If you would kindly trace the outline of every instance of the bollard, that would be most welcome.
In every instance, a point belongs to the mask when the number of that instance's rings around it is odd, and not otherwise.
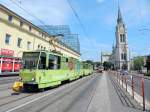
[[[120,74],[118,72],[118,83],[119,81]]]
[[[120,85],[120,80],[121,74],[119,72],[119,83]]]
[[[126,91],[127,93],[127,77],[125,75],[125,79]]]
[[[122,76],[122,88],[123,86],[123,74]]]
[[[134,100],[134,86],[133,75],[131,78],[131,82],[132,86],[131,84],[132,88],[132,96]]]
[[[143,111],[145,111],[145,96],[144,83],[144,78],[141,78],[141,93],[143,100]]]
[[[117,82],[118,80],[118,72],[117,74]]]

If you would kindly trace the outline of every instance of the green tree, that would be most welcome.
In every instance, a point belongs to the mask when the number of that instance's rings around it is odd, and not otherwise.
[[[112,63],[108,62],[105,61],[103,64],[104,70],[106,70],[111,69],[112,65]]]
[[[143,66],[144,68],[144,58],[139,56],[140,57],[136,57],[133,61],[133,66],[134,70],[141,70],[142,68]]]
[[[146,63],[147,71],[150,72],[150,54],[147,58]]]
[[[101,66],[101,63],[99,62],[94,62],[94,65],[97,67]]]
[[[89,63],[93,65],[95,63],[91,60],[87,60],[83,62]]]

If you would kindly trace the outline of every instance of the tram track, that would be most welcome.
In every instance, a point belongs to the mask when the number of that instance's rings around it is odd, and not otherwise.
[[[11,87],[7,87],[9,88],[0,88],[0,91],[3,91],[11,89]]]
[[[4,84],[0,85],[0,92],[10,90],[12,87],[13,83],[7,83],[9,84]]]
[[[89,78],[83,81],[76,85],[74,86],[76,87],[71,88],[65,92],[61,91],[63,92],[63,94],[59,94],[61,93],[59,92],[53,94],[54,96],[55,97],[49,96],[53,98],[52,99],[51,101],[47,103],[43,106],[41,108],[37,108],[39,109],[35,112],[41,112],[42,111],[50,105],[51,105],[58,101],[59,100],[60,100],[67,96],[72,94],[77,88],[80,88],[86,85],[86,88],[88,88],[88,87],[91,83],[95,83],[96,80],[97,82],[97,77],[99,76],[97,76],[91,79],[89,79]],[[32,106],[34,105],[29,105],[31,106],[27,106],[26,108],[23,108],[23,110],[29,110],[34,107]],[[40,103],[48,102],[46,100],[48,99],[45,99],[39,102]],[[85,91],[85,87],[84,90],[82,91]]]
[[[59,100],[63,99],[65,96],[70,95],[73,91],[74,93],[74,89],[75,91],[79,86],[80,85],[82,85],[81,84],[77,85],[69,91],[67,92],[66,92],[53,100],[51,102],[39,109],[37,109],[39,110],[35,112],[40,112],[46,108],[50,105],[54,103]],[[87,84],[90,85],[92,83]],[[96,78],[92,79],[93,80],[96,80],[94,79]],[[55,95],[58,94],[57,92]],[[92,82],[92,81],[91,80],[91,82]],[[94,82],[95,81],[93,81],[93,82]],[[82,83],[83,83],[83,82],[82,81]],[[85,84],[85,83],[84,82],[84,84]],[[82,86],[80,86],[80,87],[81,87]],[[87,87],[88,87],[88,86],[87,85]]]
[[[0,107],[12,103],[12,102],[15,102],[23,99],[23,98],[29,97],[29,96],[33,96],[34,94],[28,94],[28,95],[23,96],[13,100],[11,100],[5,103],[0,104]],[[13,97],[13,95],[9,95],[9,96],[7,96],[0,98],[0,100],[3,100],[8,98]],[[14,96],[15,96],[15,95]]]
[[[0,80],[0,85],[13,83],[13,82],[17,80],[19,78],[7,79],[4,78]]]
[[[0,97],[0,100],[2,100],[13,96],[11,95],[6,95],[8,96]]]
[[[10,104],[10,103],[18,101],[30,96],[35,95],[35,93],[31,94],[29,94],[16,99],[8,101],[8,102],[0,104],[0,108],[1,107],[5,105]],[[2,100],[5,100],[13,97],[13,95],[10,95],[2,97],[1,96],[0,101]],[[88,79],[84,80],[84,82],[80,83],[74,88],[71,90],[74,91],[72,90],[78,87],[78,86],[86,82]],[[6,88],[1,88],[4,89]]]

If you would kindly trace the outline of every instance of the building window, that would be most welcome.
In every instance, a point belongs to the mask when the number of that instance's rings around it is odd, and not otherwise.
[[[29,31],[33,30],[32,29],[31,25],[30,27],[29,25]]]
[[[6,44],[10,44],[10,40],[11,36],[12,35],[6,34],[5,41]]]
[[[39,36],[41,36],[41,32],[39,32]]]
[[[30,50],[31,48],[31,42],[28,41],[27,44],[27,50]]]
[[[11,22],[12,22],[13,17],[11,16],[13,15],[9,15],[8,17],[8,21]]]
[[[40,45],[38,45],[38,49],[40,49]]]
[[[127,56],[125,52],[124,55],[124,60],[127,60]]]
[[[127,54],[125,53],[121,53],[121,60],[127,60]]]
[[[46,50],[46,47],[44,47],[44,50]]]
[[[125,34],[120,34],[120,42],[125,42]]]
[[[43,48],[43,46],[41,46],[41,51]]]
[[[20,27],[24,26],[23,25],[23,21],[20,21]]]
[[[124,57],[122,52],[121,55],[121,60],[123,60],[123,56]]]
[[[17,45],[19,47],[21,47],[22,39],[20,38],[18,38]]]

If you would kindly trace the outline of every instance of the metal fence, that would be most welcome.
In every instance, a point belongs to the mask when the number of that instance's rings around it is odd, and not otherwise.
[[[143,76],[135,75],[133,74],[125,75],[119,72],[113,71],[110,72],[112,73],[114,77],[117,81],[120,86],[125,89],[125,91],[129,93],[132,97],[134,99],[138,102],[140,103],[143,108],[143,111],[147,110],[145,109],[150,110],[150,79],[148,79]]]

